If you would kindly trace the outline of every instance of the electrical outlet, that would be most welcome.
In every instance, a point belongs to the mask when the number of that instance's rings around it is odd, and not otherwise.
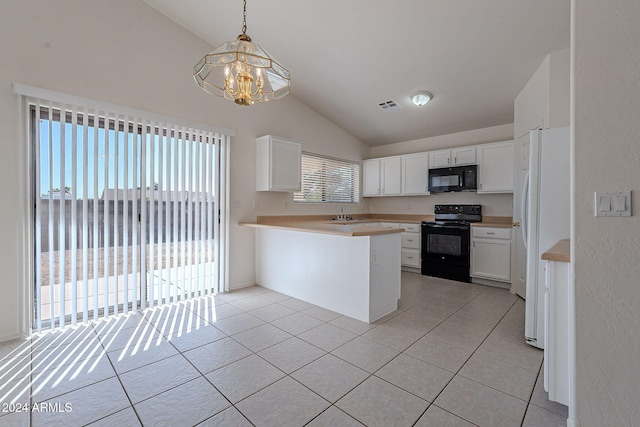
[[[286,199],[284,202],[284,209],[287,209],[289,205],[289,203]]]
[[[258,210],[259,208],[259,204],[257,200],[253,200],[252,206],[253,210]]]

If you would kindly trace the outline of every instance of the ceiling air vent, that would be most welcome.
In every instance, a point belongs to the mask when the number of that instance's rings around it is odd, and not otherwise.
[[[392,100],[391,100],[377,104],[381,107],[380,108],[387,111],[392,110],[399,109],[400,107],[400,105],[394,101]]]

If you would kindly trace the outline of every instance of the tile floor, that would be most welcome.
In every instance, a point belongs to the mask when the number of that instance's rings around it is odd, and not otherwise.
[[[542,352],[523,343],[524,302],[506,290],[444,280],[403,272],[401,309],[370,325],[257,286],[216,296],[143,311],[38,336],[26,341],[0,344],[0,426],[90,425],[95,426],[383,426],[566,426],[567,408],[546,399],[542,384]]]

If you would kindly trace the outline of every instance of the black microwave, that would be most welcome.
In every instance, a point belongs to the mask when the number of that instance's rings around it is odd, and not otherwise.
[[[428,186],[430,192],[448,192],[477,191],[477,165],[467,165],[469,166],[448,167],[429,170],[429,177]]]

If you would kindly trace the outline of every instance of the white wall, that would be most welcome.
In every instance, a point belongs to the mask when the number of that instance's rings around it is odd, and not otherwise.
[[[0,152],[0,180],[6,183],[0,190],[3,207],[0,211],[0,270],[2,277],[0,284],[0,342],[25,332],[22,322],[24,310],[22,291],[27,288],[24,233],[31,226],[27,221],[27,162],[21,130],[19,100],[12,92],[11,83],[16,82],[213,125],[238,130],[231,146],[231,199],[238,202],[239,208],[231,210],[230,251],[230,281],[232,287],[254,283],[254,230],[237,226],[238,221],[254,219],[256,214],[325,212],[336,213],[336,207],[293,207],[283,210],[285,196],[255,192],[255,137],[269,133],[301,141],[304,150],[359,160],[369,155],[368,147],[290,96],[276,102],[245,108],[205,93],[192,81],[192,67],[211,47],[142,2],[129,0],[64,0],[48,1],[26,0],[3,0],[0,18],[0,51],[3,55],[0,70],[0,131],[3,136]],[[349,209],[356,211],[367,211],[364,203]],[[259,200],[259,211],[252,210],[253,199]]]
[[[572,113],[574,132],[574,228],[572,232],[572,250],[575,268],[577,343],[577,414],[582,426],[640,426],[640,222],[640,46],[638,35],[640,20],[640,3],[636,0],[620,0],[613,2],[590,0],[573,0],[572,52],[574,56],[573,71]],[[632,216],[627,218],[594,217],[594,191],[632,190]]]
[[[512,216],[512,194],[494,194],[490,195],[471,193],[448,193],[446,194],[434,194],[427,196],[397,197],[379,197],[369,199],[369,208],[372,213],[434,214],[434,204],[450,204],[454,203],[479,204],[483,205],[483,216]],[[375,147],[371,149],[371,158],[405,154],[486,143],[513,139],[513,124],[503,125],[409,141]]]
[[[568,48],[547,55],[529,81],[514,101],[514,138],[516,139],[527,133],[532,129],[540,128],[544,129],[569,126],[569,116],[570,112],[569,105],[569,83],[570,53]]]

